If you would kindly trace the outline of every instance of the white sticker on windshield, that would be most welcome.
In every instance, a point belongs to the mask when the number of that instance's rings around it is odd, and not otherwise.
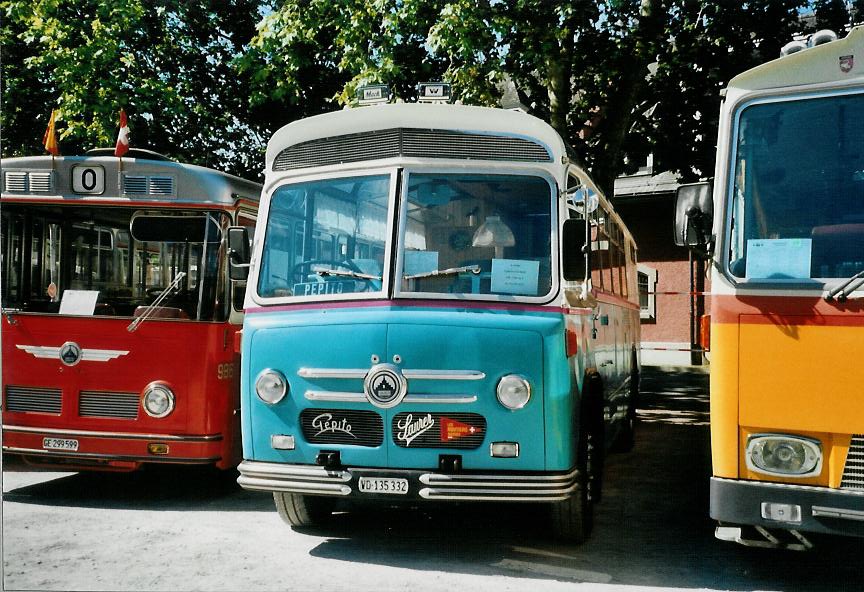
[[[764,279],[785,279],[810,278],[812,244],[812,240],[808,238],[795,238],[791,239],[748,239],[747,244],[746,277]]]
[[[539,272],[539,261],[502,259],[493,259],[491,271],[491,292],[496,293],[530,295],[537,295],[537,291]]]
[[[69,289],[64,291],[61,302],[59,312],[61,314],[85,316],[90,316],[94,314],[95,308],[99,293],[99,291],[83,290],[73,290]]]

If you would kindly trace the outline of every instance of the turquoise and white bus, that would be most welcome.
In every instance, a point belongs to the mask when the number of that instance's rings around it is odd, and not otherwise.
[[[242,343],[242,414],[243,452],[239,482],[246,489],[272,491],[279,514],[292,526],[307,526],[327,520],[341,498],[422,503],[428,500],[531,502],[549,504],[553,533],[578,542],[591,532],[593,503],[599,498],[605,449],[632,447],[640,329],[634,238],[550,125],[522,112],[444,104],[385,104],[316,116],[286,125],[269,141],[260,216],[251,246],[243,228],[230,229],[234,278],[248,275]]]

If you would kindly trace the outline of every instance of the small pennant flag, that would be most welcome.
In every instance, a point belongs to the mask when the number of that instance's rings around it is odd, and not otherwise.
[[[59,156],[60,154],[59,143],[57,139],[55,128],[55,110],[52,110],[48,125],[43,138],[43,143],[45,150],[54,156]]]
[[[120,110],[119,130],[114,155],[121,158],[125,154],[126,154],[129,148],[129,131],[127,123],[127,117],[124,109]]]

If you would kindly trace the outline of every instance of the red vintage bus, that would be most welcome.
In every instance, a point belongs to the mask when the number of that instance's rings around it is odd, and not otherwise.
[[[2,447],[5,455],[20,455],[28,463],[47,467],[125,471],[138,469],[145,463],[212,464],[222,469],[234,467],[240,459],[238,368],[233,340],[241,325],[244,285],[227,281],[227,246],[224,229],[235,224],[254,226],[261,185],[211,169],[179,163],[147,150],[131,150],[122,161],[101,148],[82,156],[9,158],[2,161],[2,262]]]

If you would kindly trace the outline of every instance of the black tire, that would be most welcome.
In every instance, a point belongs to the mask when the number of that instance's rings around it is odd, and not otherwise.
[[[637,402],[639,395],[639,386],[640,374],[638,368],[635,351],[633,355],[629,397],[626,417],[622,427],[610,450],[614,452],[624,453],[632,451],[635,445],[635,431]]]
[[[578,544],[582,543],[588,539],[593,529],[594,515],[594,497],[592,491],[593,481],[592,477],[594,453],[591,448],[591,437],[587,430],[583,430],[580,440],[578,490],[566,500],[551,504],[551,510],[552,532],[556,538],[572,543]]]
[[[274,492],[273,496],[277,511],[281,519],[293,527],[310,527],[324,524],[330,519],[336,501],[332,498],[285,492]]]

